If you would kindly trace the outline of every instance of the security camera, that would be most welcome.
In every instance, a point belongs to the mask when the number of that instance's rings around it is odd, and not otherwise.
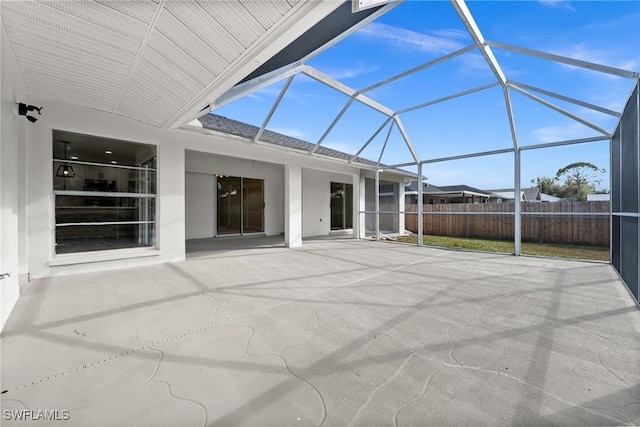
[[[41,111],[44,107],[39,107],[32,105],[28,105],[23,103],[19,103],[18,106],[18,114],[22,116],[24,116],[32,123],[36,122],[37,120],[38,119],[30,115],[28,115],[28,112],[35,111],[40,115],[41,115]]]

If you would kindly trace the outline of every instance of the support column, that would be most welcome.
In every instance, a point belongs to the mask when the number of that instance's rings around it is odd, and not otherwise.
[[[417,232],[418,236],[417,241],[417,245],[422,248],[423,244],[423,191],[422,168],[422,163],[418,163],[417,168],[418,166],[417,176],[418,174],[418,185],[417,192],[418,190],[417,219]]]
[[[398,184],[398,201],[397,210],[400,212],[405,212],[405,185],[403,181]],[[406,226],[405,217],[406,213],[399,213],[399,219],[398,224],[399,228],[398,232],[402,234],[405,230]]]
[[[379,181],[380,170],[376,170],[375,177],[375,210],[375,240],[380,240],[380,218],[379,187]]]
[[[354,207],[353,209],[355,218],[354,227],[354,238],[358,239],[362,239],[366,238],[366,214],[359,213],[366,210],[365,187],[365,177],[361,174],[357,175],[353,175],[354,201]]]
[[[300,247],[302,244],[302,167],[293,165],[285,165],[285,177],[284,181],[285,189],[285,232],[285,246],[291,248]]]
[[[519,256],[521,253],[521,198],[521,153],[519,148],[516,148],[514,152],[514,182],[515,186],[514,191],[515,200],[514,219],[514,255]]]

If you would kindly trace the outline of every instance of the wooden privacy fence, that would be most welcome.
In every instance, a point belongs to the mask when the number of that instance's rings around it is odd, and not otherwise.
[[[610,234],[609,201],[604,201],[587,202],[527,203],[522,203],[521,237],[523,241],[546,243],[582,244],[592,246],[609,246]],[[449,204],[423,205],[423,231],[424,235],[435,235],[491,239],[514,239],[514,203],[488,204]],[[405,217],[405,228],[417,234],[417,214],[407,213]],[[417,205],[407,205],[404,212],[417,212]]]

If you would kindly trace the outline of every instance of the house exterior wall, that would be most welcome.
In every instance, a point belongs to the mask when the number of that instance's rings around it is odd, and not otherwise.
[[[184,213],[185,173],[185,148],[179,132],[158,129],[120,116],[43,100],[30,99],[30,103],[44,107],[42,115],[37,122],[26,126],[27,146],[26,164],[27,174],[27,219],[29,227],[27,237],[29,243],[28,266],[32,278],[79,272],[105,270],[161,262],[177,261],[185,258],[185,220]],[[131,249],[90,253],[55,255],[54,248],[55,221],[52,176],[52,134],[54,129],[115,139],[157,145],[157,172],[156,248]]]
[[[330,233],[331,220],[330,215],[331,194],[330,187],[331,182],[350,184],[354,185],[354,180],[352,175],[341,174],[305,168],[302,172],[302,180],[303,186],[302,195],[303,211],[302,224],[303,229],[302,233],[303,237],[326,235]],[[356,222],[354,216],[354,227]],[[354,190],[354,200],[356,197]]]
[[[250,142],[240,138],[196,128],[170,130],[157,128],[115,115],[41,99],[29,98],[27,103],[45,107],[37,123],[25,123],[26,154],[17,169],[26,171],[20,184],[25,186],[25,198],[20,207],[28,208],[26,216],[29,231],[23,230],[22,235],[29,248],[24,265],[32,278],[45,277],[80,272],[105,270],[163,262],[179,261],[185,258],[185,242],[188,230],[190,238],[198,235],[194,227],[186,225],[186,183],[191,187],[195,183],[192,174],[214,175],[216,173],[265,179],[265,228],[266,234],[280,234],[284,229],[285,202],[283,192],[285,164],[296,165],[304,170],[311,169],[325,173],[327,181],[358,183],[359,168],[339,162],[302,153],[291,152]],[[158,183],[156,219],[157,248],[127,249],[79,254],[55,255],[54,248],[55,221],[52,176],[52,134],[54,129],[157,146],[158,170],[157,175]],[[329,221],[327,217],[326,228],[319,230],[308,230],[309,234],[328,234]],[[313,202],[313,196],[305,195],[308,202]],[[210,233],[212,228],[210,223],[204,227]],[[214,198],[209,191],[202,197]],[[189,201],[193,203],[194,195],[188,194]],[[305,223],[310,224],[312,220],[306,218]],[[199,182],[200,189],[207,185]],[[326,204],[329,207],[328,191]]]
[[[215,178],[216,174],[264,180],[264,198],[265,204],[264,219],[265,235],[276,235],[284,232],[284,195],[283,191],[284,173],[283,165],[272,164],[251,160],[247,160],[191,151],[187,151],[186,158],[187,183],[186,188],[186,239],[211,237],[215,236],[216,205]]]
[[[24,159],[25,149],[24,125],[28,122],[25,118],[17,115],[17,102],[26,102],[26,92],[8,42],[2,22],[0,22],[0,183],[0,274],[9,273],[0,282],[0,327],[1,329],[19,297],[19,285],[26,280],[26,264],[23,260],[26,255],[26,242],[24,238],[26,233],[24,192],[25,170],[19,166]]]

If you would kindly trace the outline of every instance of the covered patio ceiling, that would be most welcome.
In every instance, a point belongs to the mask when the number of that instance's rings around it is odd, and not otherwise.
[[[322,46],[360,21],[378,13],[378,7],[352,15],[350,2],[334,1],[263,0],[221,1],[106,1],[96,0],[68,1],[3,1],[0,5],[2,21],[28,95],[116,114],[159,127],[172,128],[191,120],[212,100],[219,97],[236,84],[249,76],[257,76],[272,68],[281,61],[293,61]]]

